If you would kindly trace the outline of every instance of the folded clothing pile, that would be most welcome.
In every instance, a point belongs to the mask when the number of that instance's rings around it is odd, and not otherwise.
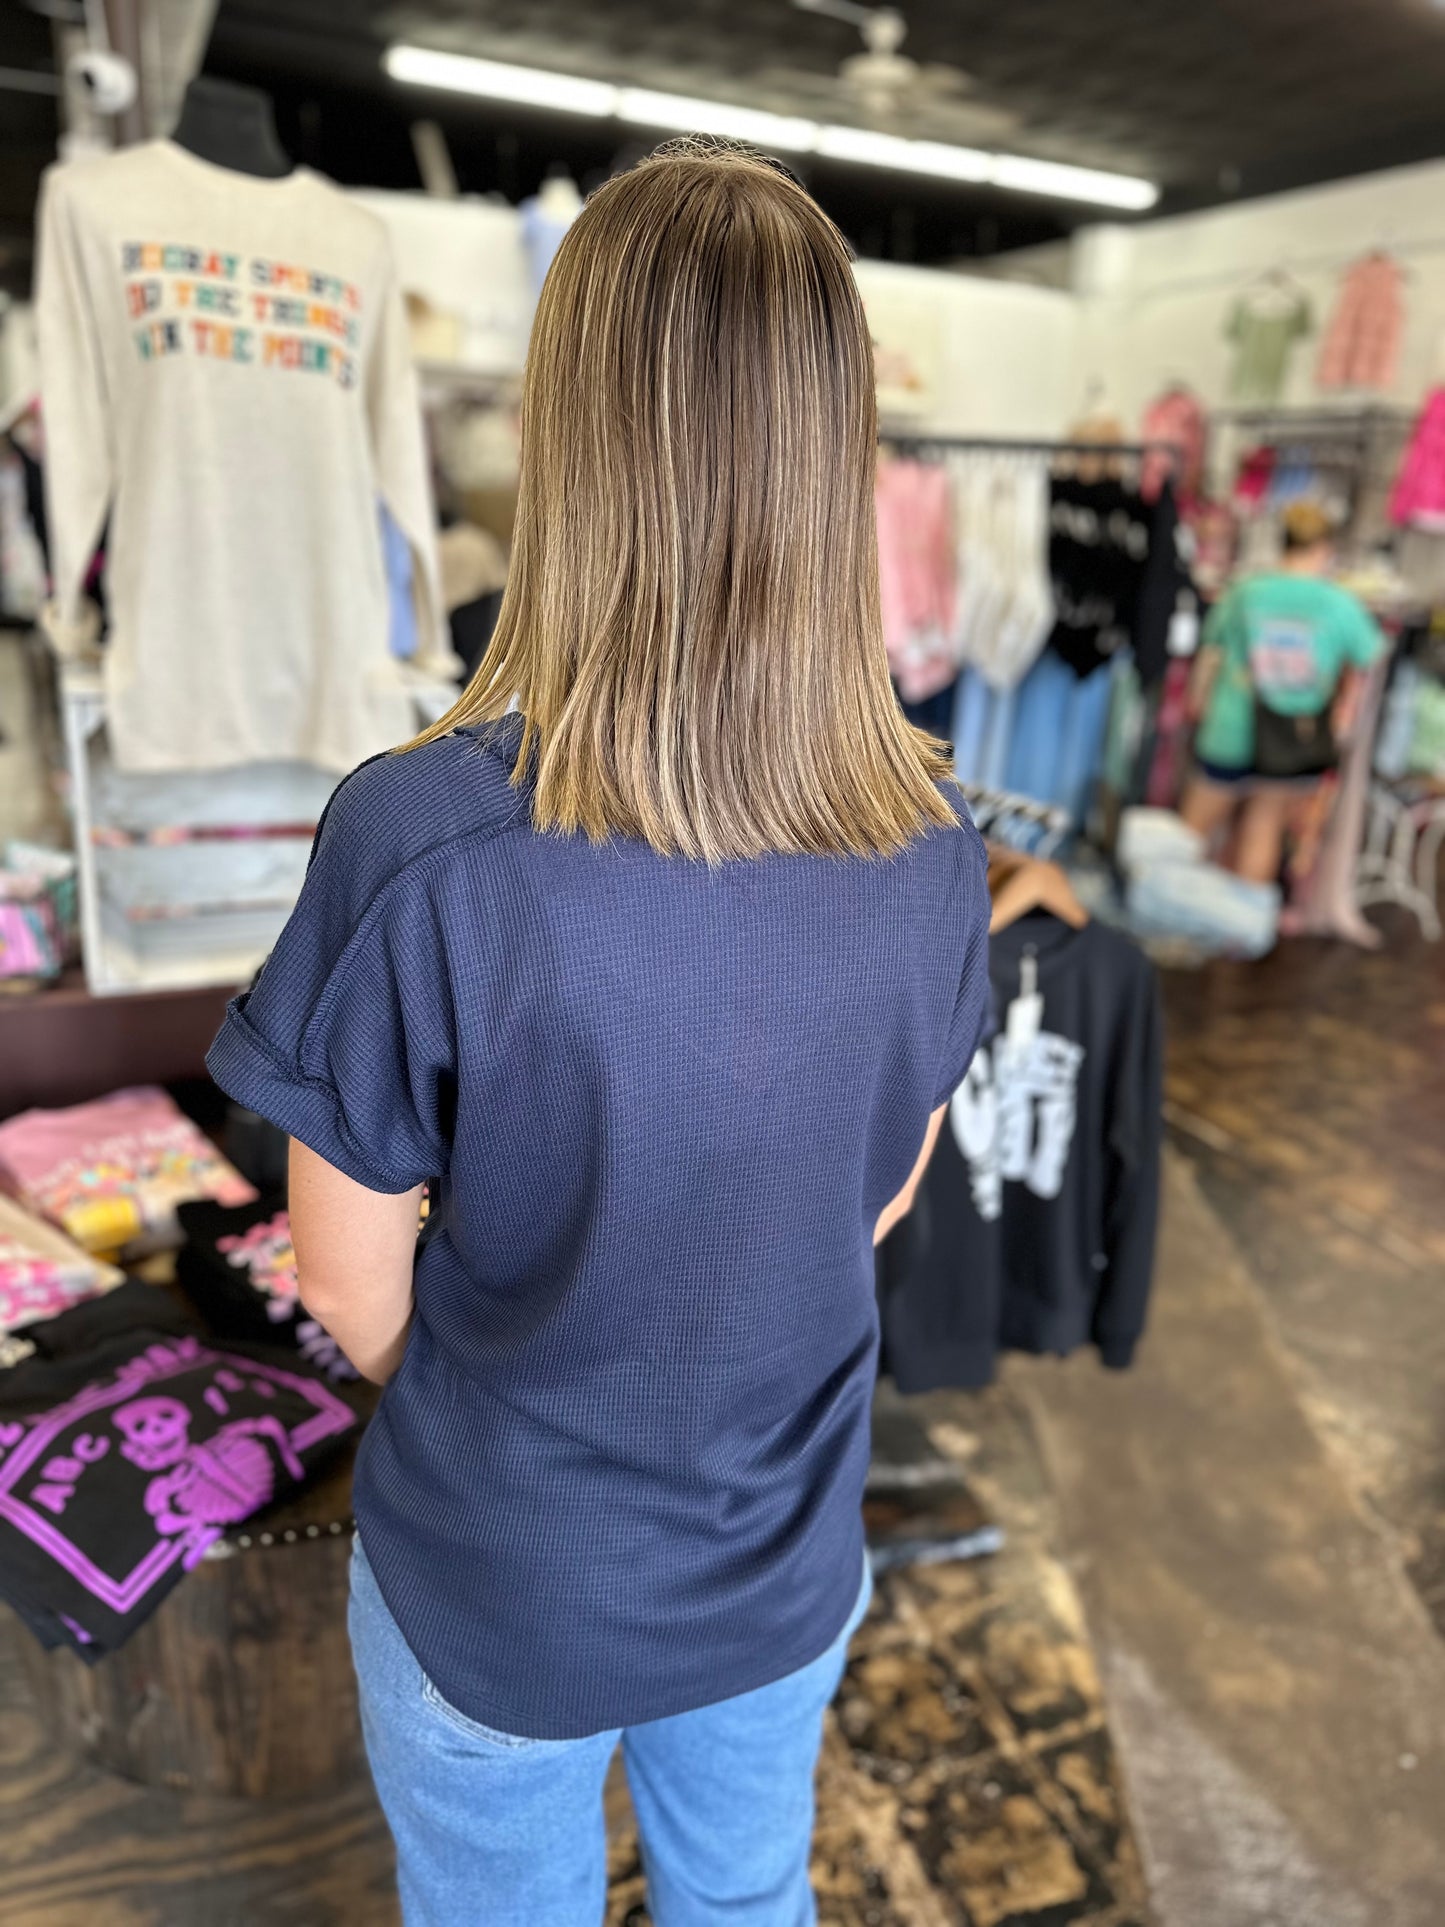
[[[1123,811],[1115,851],[1116,861],[1125,880],[1125,904],[1129,929],[1142,938],[1182,940],[1203,954],[1254,958],[1268,953],[1277,939],[1282,894],[1277,886],[1250,882],[1206,860],[1204,841],[1171,810],[1139,807]]]
[[[29,1209],[56,1224],[88,1252],[131,1258],[181,1242],[176,1210],[183,1201],[208,1197],[231,1207],[254,1201],[256,1192],[161,1088],[138,1086],[65,1109],[25,1111],[0,1125],[0,1184]]]
[[[237,1208],[205,1201],[182,1204],[177,1214],[186,1242],[177,1259],[177,1280],[214,1334],[224,1338],[294,1346],[311,1365],[334,1381],[358,1376],[336,1342],[303,1307],[298,1296],[297,1267],[284,1195],[276,1193]]]
[[[0,1347],[29,1325],[52,1317],[81,1300],[115,1288],[123,1279],[120,1270],[85,1253],[62,1233],[0,1193]],[[29,1355],[29,1341],[22,1348],[0,1349],[0,1364]]]
[[[209,1344],[194,1328],[194,1319],[156,1287],[130,1282],[28,1329],[30,1355],[0,1372],[0,1591],[45,1646],[65,1644],[92,1662],[123,1643],[222,1534],[302,1481],[357,1423],[355,1412],[302,1359],[283,1368],[257,1348]]]

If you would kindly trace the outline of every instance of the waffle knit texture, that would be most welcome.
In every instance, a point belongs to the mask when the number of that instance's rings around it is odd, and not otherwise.
[[[469,1717],[511,1734],[562,1739],[670,1716],[756,1688],[814,1661],[840,1631],[857,1596],[877,1333],[871,1228],[911,1171],[931,1110],[951,1096],[971,1059],[987,995],[985,859],[972,824],[930,831],[892,859],[771,857],[710,868],[619,838],[601,846],[531,828],[528,793],[508,785],[518,724],[510,720],[363,765],[332,797],[297,909],[250,993],[235,1000],[208,1059],[217,1083],[370,1189],[394,1193],[436,1178],[439,1193],[417,1265],[412,1334],[358,1459],[354,1511],[382,1594],[419,1662],[447,1700]]]

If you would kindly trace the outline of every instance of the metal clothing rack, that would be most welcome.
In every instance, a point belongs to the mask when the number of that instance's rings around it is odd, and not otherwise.
[[[891,451],[903,454],[937,452],[971,452],[1054,456],[1075,455],[1107,460],[1122,458],[1136,460],[1152,455],[1162,455],[1176,462],[1181,452],[1176,443],[1164,439],[1133,442],[1093,441],[1076,439],[1022,438],[893,433],[886,430],[880,431],[879,442]]]
[[[1333,479],[1343,498],[1344,518],[1340,536],[1349,547],[1363,547],[1387,533],[1386,503],[1415,418],[1412,410],[1376,403],[1357,405],[1303,407],[1261,404],[1211,409],[1207,467],[1217,493],[1224,494],[1242,453],[1251,442],[1275,447],[1286,460],[1295,460]]]

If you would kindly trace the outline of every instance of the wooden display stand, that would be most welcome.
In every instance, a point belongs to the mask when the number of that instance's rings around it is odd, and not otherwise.
[[[108,1771],[148,1786],[257,1799],[297,1798],[342,1788],[366,1773],[346,1625],[352,1450],[347,1450],[296,1498],[235,1530],[175,1589],[153,1616],[117,1651],[91,1667],[69,1650],[47,1653],[15,1622],[38,1711],[56,1738]]]

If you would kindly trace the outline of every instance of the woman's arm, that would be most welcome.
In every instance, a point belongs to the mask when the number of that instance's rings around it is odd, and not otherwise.
[[[289,1150],[289,1208],[301,1301],[364,1376],[381,1384],[398,1368],[404,1349],[412,1310],[412,1280],[422,1186],[395,1196],[372,1191],[340,1172],[294,1137]]]
[[[1368,673],[1358,668],[1348,668],[1343,673],[1330,707],[1331,728],[1338,742],[1348,744],[1355,730],[1368,681]]]
[[[947,1108],[946,1104],[934,1111],[930,1117],[921,1151],[914,1167],[904,1187],[883,1211],[875,1227],[874,1244],[878,1245],[893,1227],[912,1209],[917,1189],[928,1167]]]
[[[1192,667],[1186,695],[1186,716],[1191,723],[1196,724],[1201,721],[1209,704],[1220,670],[1223,658],[1223,648],[1215,642],[1205,642],[1200,647]]]

